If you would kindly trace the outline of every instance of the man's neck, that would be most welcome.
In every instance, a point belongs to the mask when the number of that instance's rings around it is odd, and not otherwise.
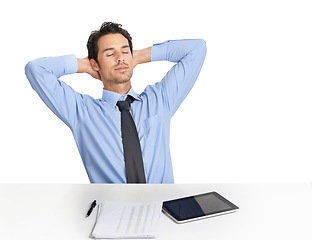
[[[104,88],[104,89],[110,91],[115,92],[119,94],[124,95],[129,92],[129,91],[131,88],[131,83],[129,80],[129,82],[121,84],[109,84],[105,83],[105,85],[103,82]]]

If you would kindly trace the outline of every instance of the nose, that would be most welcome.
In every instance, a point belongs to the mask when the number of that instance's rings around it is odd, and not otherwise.
[[[116,62],[120,64],[120,63],[124,62],[124,58],[122,54],[118,54],[116,60]]]

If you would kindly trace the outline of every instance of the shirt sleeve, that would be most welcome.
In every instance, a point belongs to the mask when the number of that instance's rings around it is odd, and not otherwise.
[[[164,60],[176,63],[167,73],[160,83],[163,91],[164,102],[168,108],[172,117],[192,88],[200,73],[206,54],[206,44],[204,40],[200,39],[194,39],[192,40],[180,40],[168,41],[158,44],[153,45],[151,52],[151,61],[162,61]]]
[[[49,108],[54,113],[68,126],[72,129],[75,124],[78,115],[81,114],[83,106],[82,95],[75,91],[65,83],[59,79],[61,76],[77,72],[78,67],[77,58],[73,55],[65,55],[67,56],[54,57],[40,58],[29,62],[25,68],[25,73],[32,87],[38,94],[43,101]]]

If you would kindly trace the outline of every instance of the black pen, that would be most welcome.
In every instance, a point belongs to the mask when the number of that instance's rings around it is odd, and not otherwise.
[[[96,201],[95,199],[92,203],[90,208],[87,213],[86,217],[89,217],[96,205],[97,205]]]

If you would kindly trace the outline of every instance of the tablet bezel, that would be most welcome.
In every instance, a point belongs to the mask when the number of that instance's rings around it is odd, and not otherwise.
[[[234,204],[222,196],[218,193],[214,191],[213,192],[209,192],[201,194],[189,196],[184,197],[170,200],[164,202],[163,205],[162,210],[166,216],[167,216],[175,222],[180,224],[181,223],[185,223],[203,219],[222,215],[235,212],[240,209],[239,208],[239,207]],[[164,203],[178,200],[185,199],[193,197],[198,197],[203,196],[206,195],[213,195],[226,204],[231,208],[229,209],[218,211],[212,212],[203,216],[196,217],[182,220],[179,219],[170,211],[171,210],[164,207]]]

